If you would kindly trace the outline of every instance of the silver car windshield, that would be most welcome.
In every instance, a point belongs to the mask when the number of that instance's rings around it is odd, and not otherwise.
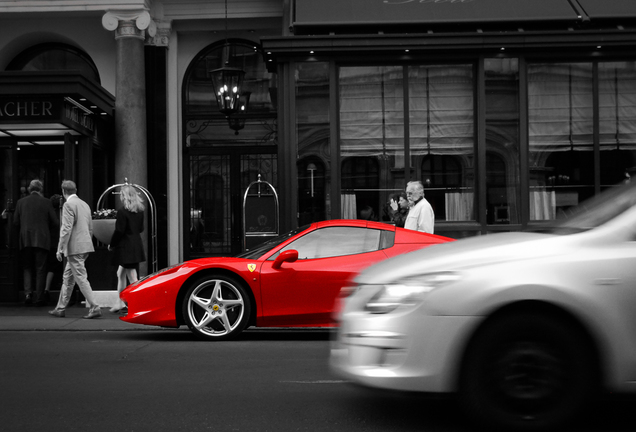
[[[590,230],[602,225],[606,223],[628,210],[636,204],[636,181],[630,183],[610,188],[602,193],[580,204],[549,228],[548,231],[557,234],[567,234]]]

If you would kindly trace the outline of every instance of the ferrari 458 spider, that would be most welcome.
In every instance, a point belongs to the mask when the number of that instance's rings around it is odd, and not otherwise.
[[[370,265],[397,255],[452,240],[448,238],[395,227],[388,224],[358,220],[331,220],[300,227],[235,257],[214,257],[191,260],[154,273],[127,287],[120,295],[128,307],[128,313],[121,320],[132,323],[176,328],[185,323],[194,334],[203,339],[224,340],[233,338],[248,326],[269,327],[334,327],[333,313],[339,291],[351,277]]]

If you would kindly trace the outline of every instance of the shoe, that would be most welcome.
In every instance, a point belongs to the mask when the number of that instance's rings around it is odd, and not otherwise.
[[[25,300],[24,304],[27,305],[31,305],[33,303],[32,296],[31,294],[26,294]]]
[[[116,307],[116,306],[109,309],[109,312],[115,314],[120,312],[123,308],[121,307]]]
[[[95,306],[91,308],[90,307],[88,314],[82,317],[85,319],[90,319],[100,317],[103,315],[99,306]]]
[[[59,317],[61,318],[65,317],[65,310],[55,309],[53,310],[48,311],[49,314],[55,317]]]

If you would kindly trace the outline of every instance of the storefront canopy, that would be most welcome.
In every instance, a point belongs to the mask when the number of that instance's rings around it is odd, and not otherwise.
[[[115,98],[97,83],[76,72],[1,72],[0,77],[0,138],[12,137],[24,144],[57,144],[65,134],[89,136],[98,141],[103,130],[102,124],[111,120],[114,112]]]
[[[560,22],[583,23],[595,18],[636,18],[636,8],[633,0],[533,0],[529,1],[515,0],[319,0],[294,0],[294,12],[292,18],[294,33],[302,34],[322,28],[367,27],[390,31],[392,27],[408,25],[428,25],[510,23],[539,23]]]

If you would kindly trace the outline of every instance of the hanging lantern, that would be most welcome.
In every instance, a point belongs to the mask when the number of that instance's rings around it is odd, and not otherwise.
[[[247,91],[240,94],[238,100],[238,109],[235,115],[228,116],[228,123],[230,128],[235,131],[235,135],[238,135],[238,131],[244,128],[245,124],[247,110],[248,108],[251,92]]]
[[[219,111],[223,114],[227,116],[238,112],[241,89],[245,72],[241,69],[229,67],[227,62],[224,67],[210,71],[211,78]]]

